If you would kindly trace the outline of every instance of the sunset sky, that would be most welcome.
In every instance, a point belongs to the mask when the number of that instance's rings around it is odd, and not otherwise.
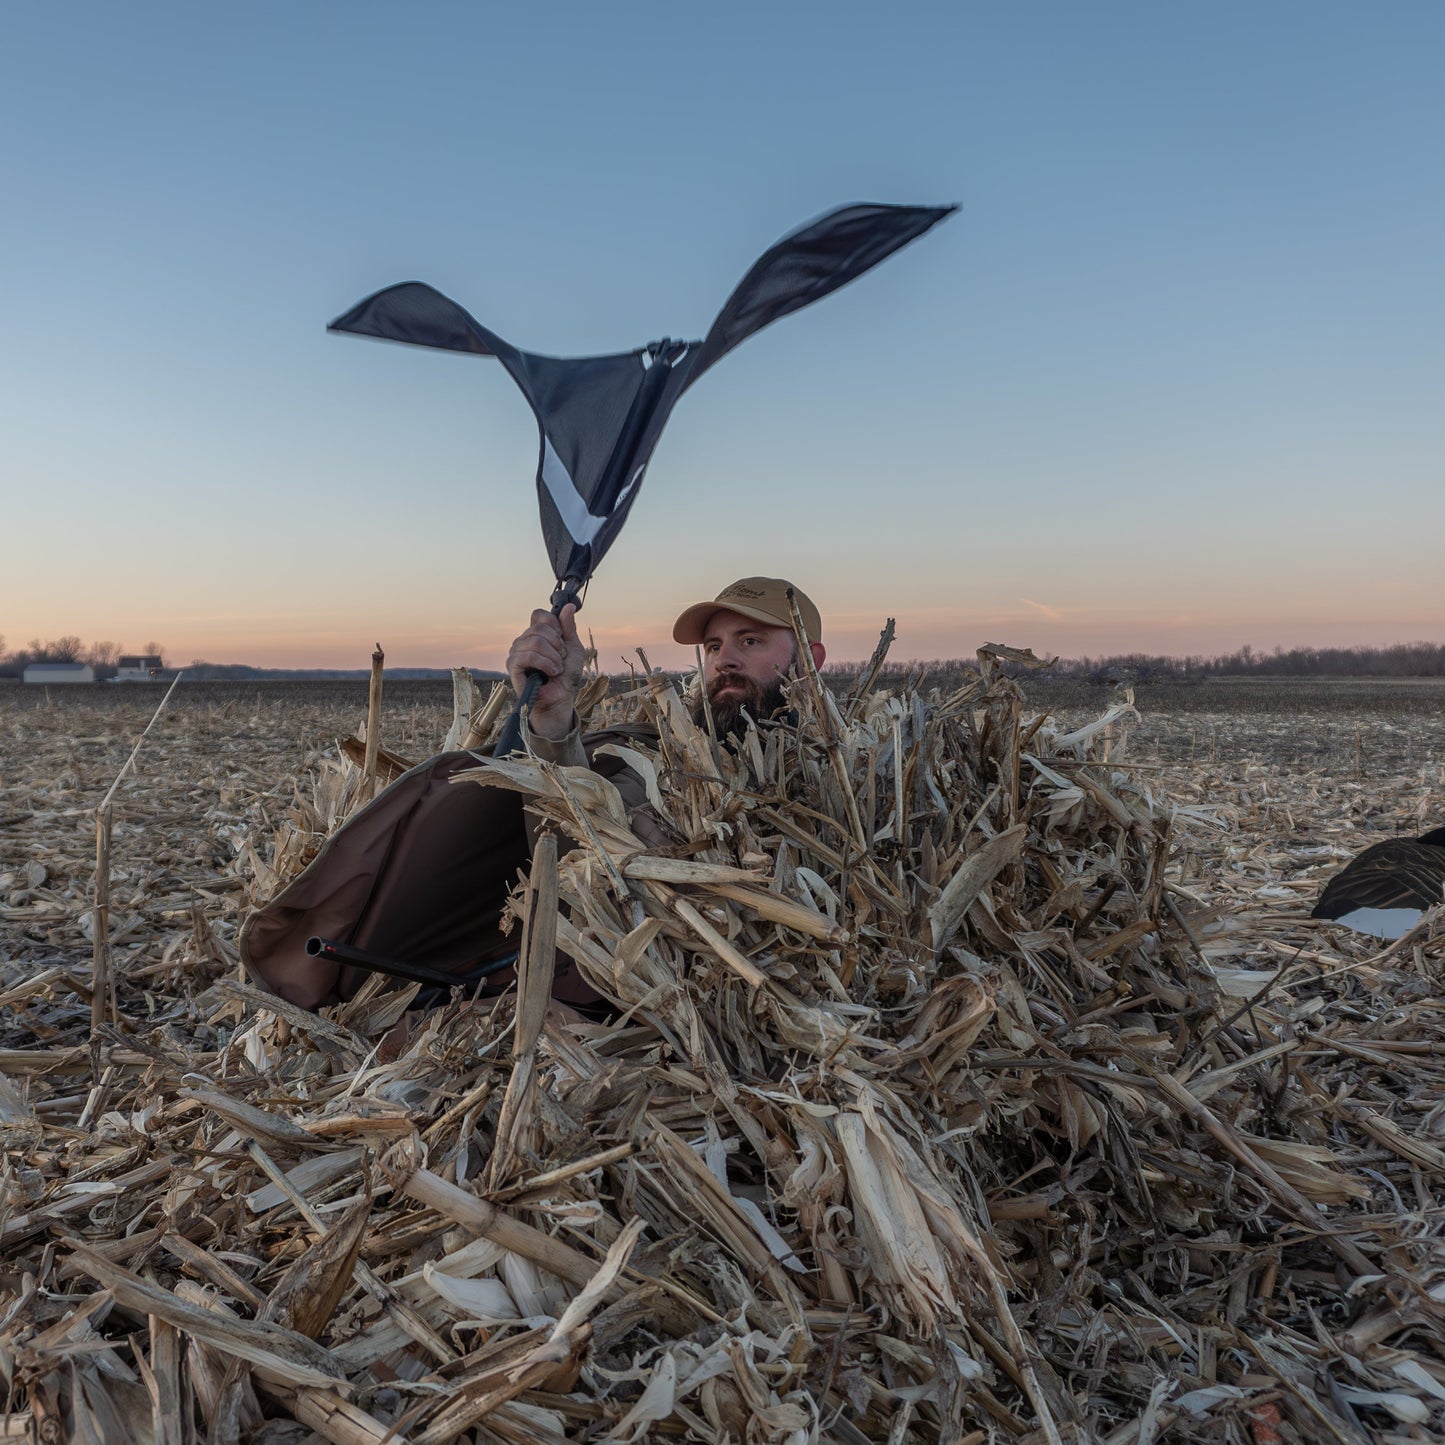
[[[625,350],[664,335],[698,337],[758,252],[796,226],[846,201],[959,202],[959,213],[855,285],[747,341],[678,405],[625,531],[598,573],[581,619],[612,669],[643,645],[654,663],[680,664],[671,617],[744,573],[791,575],[821,606],[831,658],[866,657],[887,617],[897,618],[896,660],[967,656],[986,639],[1069,656],[1445,639],[1445,11],[1435,0],[1160,3],[592,3],[14,3],[0,9],[0,256],[7,288],[0,338],[0,626],[5,649],[64,634],[165,645],[168,660],[363,668],[378,639],[395,665],[492,667],[552,585],[537,519],[535,423],[497,362],[327,335],[325,323],[383,285],[427,280],[517,346],[563,356]]]

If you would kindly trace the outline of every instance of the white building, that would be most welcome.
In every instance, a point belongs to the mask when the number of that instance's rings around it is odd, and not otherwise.
[[[52,684],[95,683],[94,666],[83,663],[53,663],[32,663],[26,666],[23,672],[23,683],[28,684]]]
[[[162,658],[158,655],[123,655],[117,659],[117,667],[113,682],[149,682],[162,670]]]

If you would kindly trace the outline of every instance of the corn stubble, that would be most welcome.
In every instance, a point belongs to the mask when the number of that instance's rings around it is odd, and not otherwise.
[[[1130,702],[1073,731],[1028,710],[997,649],[981,653],[982,676],[951,694],[869,692],[840,702],[807,677],[794,690],[803,727],[752,734],[734,751],[695,727],[673,687],[653,674],[594,714],[655,720],[664,738],[657,755],[634,754],[673,846],[644,849],[608,782],[524,758],[483,763],[456,785],[513,788],[550,827],[513,902],[524,955],[514,995],[452,1004],[412,1022],[398,1058],[377,1049],[412,997],[376,982],[323,1016],[305,1014],[237,979],[231,944],[200,927],[168,1008],[118,964],[121,1028],[106,1035],[97,1076],[84,1046],[11,1048],[0,1053],[0,1108],[8,1156],[0,1349],[18,1439],[299,1440],[298,1426],[343,1445],[390,1440],[1087,1441],[1409,1438],[1445,1419],[1440,1232],[1440,919],[1368,961],[1328,953],[1321,929],[1308,964],[1247,970],[1238,925],[1181,878],[1180,859],[1222,858],[1208,802],[1181,805],[1125,757]],[[357,744],[253,856],[258,891],[279,888],[364,795]],[[608,1026],[564,1018],[547,997],[559,949],[619,1008]],[[52,982],[55,998],[84,987],[79,966]],[[371,737],[377,776],[402,766]]]

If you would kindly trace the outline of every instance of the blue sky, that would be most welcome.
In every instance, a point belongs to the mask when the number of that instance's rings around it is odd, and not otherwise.
[[[597,575],[584,616],[612,666],[639,643],[666,662],[673,613],[746,572],[792,575],[822,606],[834,657],[865,656],[886,616],[899,618],[898,658],[966,655],[985,639],[1065,653],[1388,641],[1445,635],[1445,429],[1439,420],[1445,369],[1445,7],[1434,4],[549,5],[421,4],[7,5],[0,12],[0,262],[8,284],[1,347],[0,635],[164,640],[170,657],[363,667],[378,638],[396,663],[493,665],[551,584],[536,518],[534,423],[495,363],[326,335],[325,323],[371,291],[404,278],[430,281],[518,346],[561,355],[623,350],[665,334],[699,336],[754,256],[787,230],[844,201],[960,202],[959,214],[854,286],[752,339],[687,396],[672,418],[626,530]]]

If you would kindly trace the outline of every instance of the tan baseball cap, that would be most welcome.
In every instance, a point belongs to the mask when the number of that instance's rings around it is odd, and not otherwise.
[[[713,601],[696,603],[683,611],[674,624],[673,641],[686,644],[702,643],[709,619],[718,611],[727,610],[769,626],[792,628],[792,616],[787,593],[791,589],[801,617],[806,637],[811,642],[821,641],[821,619],[818,609],[802,591],[785,579],[762,577],[748,577],[732,583],[723,589]]]

